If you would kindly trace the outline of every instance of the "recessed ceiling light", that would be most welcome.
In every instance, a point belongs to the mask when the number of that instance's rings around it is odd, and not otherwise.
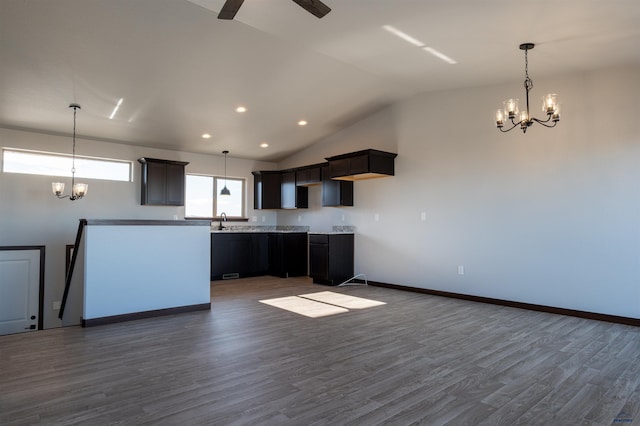
[[[205,133],[200,136],[204,139],[208,139],[211,138],[211,135],[207,133]]]
[[[260,146],[261,148],[265,148],[269,147],[269,144],[265,142],[261,143]]]
[[[298,123],[299,126],[306,126],[308,124],[306,120],[300,120]]]
[[[457,64],[457,62],[451,58],[435,49],[434,49],[430,47],[423,47],[424,50],[436,57],[450,64]]]
[[[246,112],[247,108],[243,106],[239,106],[236,108],[236,112],[241,113],[242,113]]]

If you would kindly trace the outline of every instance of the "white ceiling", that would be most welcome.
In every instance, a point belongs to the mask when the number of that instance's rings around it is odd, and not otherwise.
[[[246,0],[233,22],[216,19],[223,0],[0,0],[0,127],[29,129],[56,134],[69,134],[73,123],[69,103],[78,102],[83,108],[78,114],[78,134],[84,137],[193,152],[218,154],[228,148],[230,156],[276,161],[319,140],[393,102],[421,92],[521,81],[524,77],[524,58],[517,46],[524,41],[537,43],[529,55],[530,77],[582,71],[616,65],[640,63],[640,2],[636,0],[522,0],[323,0],[333,11],[319,20],[289,0]],[[447,64],[381,29],[390,24],[457,60],[457,65]],[[113,120],[108,118],[120,97],[125,99]],[[239,104],[249,109],[242,115],[234,111]],[[310,123],[302,128],[295,123],[302,118]],[[262,141],[271,144],[267,150],[257,147]],[[206,141],[199,136],[206,132],[213,136]]]

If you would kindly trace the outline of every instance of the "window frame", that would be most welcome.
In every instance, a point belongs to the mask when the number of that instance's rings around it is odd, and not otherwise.
[[[241,182],[242,186],[241,203],[241,216],[227,216],[227,221],[248,221],[247,215],[247,200],[246,196],[247,192],[247,179],[245,178],[224,176],[201,173],[185,173],[185,220],[220,220],[221,216],[216,216],[218,194],[222,188],[218,184],[218,180],[237,181]],[[187,192],[188,176],[207,177],[213,179],[212,208],[212,216],[187,216],[186,208],[187,200],[186,196]]]
[[[72,178],[71,166],[64,174],[60,173],[58,174],[53,172],[46,174],[29,171],[6,171],[5,153],[9,152],[21,154],[20,153],[51,158],[59,158],[72,159],[73,155],[70,154],[26,149],[6,147],[2,147],[2,160],[1,165],[2,169],[2,173],[20,174],[36,176]],[[101,180],[115,182],[135,182],[133,177],[134,171],[133,161],[82,155],[75,155],[75,159],[94,161],[106,163],[111,163],[125,165],[128,167],[127,179],[98,177],[94,176],[79,176],[76,171],[76,178],[83,179]]]

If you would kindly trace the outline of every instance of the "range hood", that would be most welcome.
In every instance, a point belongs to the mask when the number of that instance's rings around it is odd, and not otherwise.
[[[331,179],[353,181],[376,178],[385,177],[394,175],[394,160],[397,154],[373,149],[364,150],[325,158],[329,163],[329,176]]]

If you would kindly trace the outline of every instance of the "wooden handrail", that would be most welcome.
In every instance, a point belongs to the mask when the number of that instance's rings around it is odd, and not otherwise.
[[[71,260],[69,264],[68,270],[66,276],[65,287],[58,317],[58,318],[62,320],[67,300],[74,269],[83,232],[83,230],[87,222],[87,219],[80,219],[75,241],[74,248]]]

